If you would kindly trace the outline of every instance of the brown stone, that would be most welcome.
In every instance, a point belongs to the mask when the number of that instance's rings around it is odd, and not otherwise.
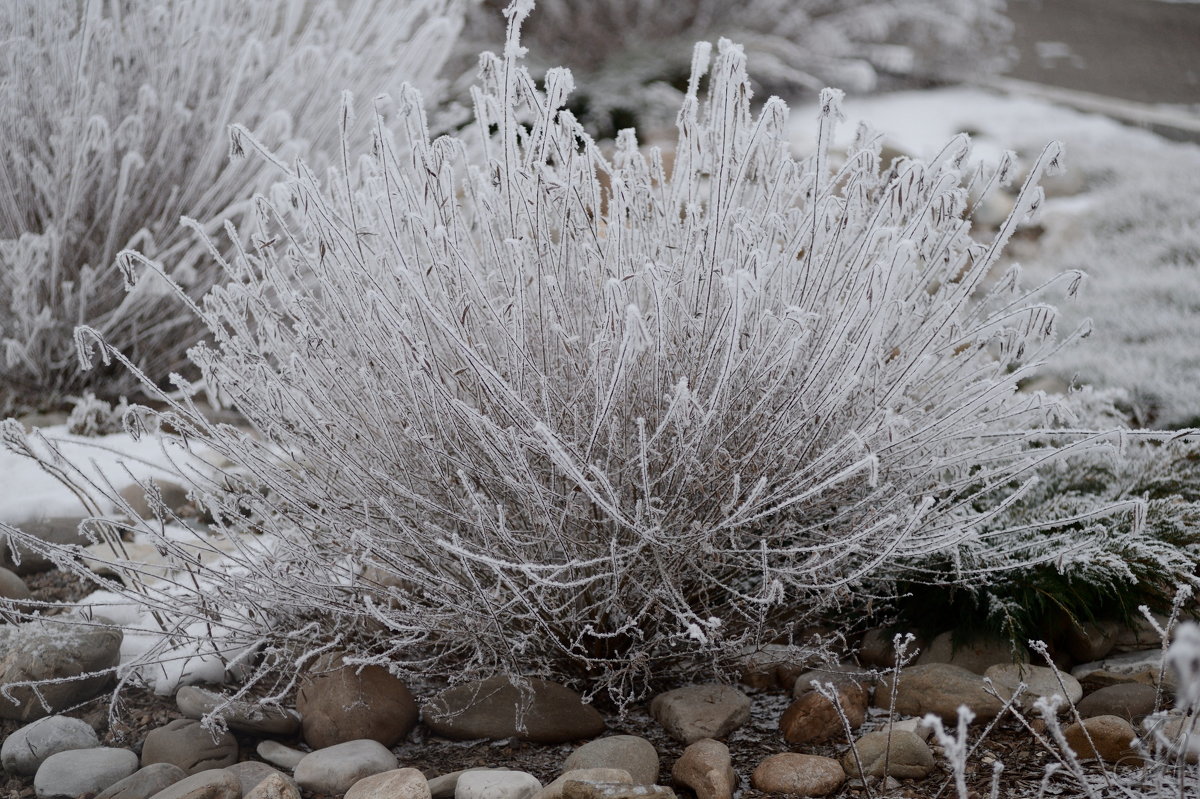
[[[77,544],[84,547],[92,542],[78,529],[82,519],[75,517],[58,517],[45,519],[31,520],[13,525],[23,533],[46,542],[62,545]],[[56,568],[54,562],[44,555],[37,552],[25,543],[18,543],[15,538],[0,534],[0,567],[6,568],[22,577]],[[13,558],[12,551],[14,547],[19,558]]]
[[[985,721],[995,718],[1003,708],[1003,702],[986,691],[982,676],[952,664],[937,663],[910,667],[902,672],[895,698],[895,712],[908,716],[921,716],[932,713],[951,723],[956,723],[958,706],[966,704],[975,714],[976,720]],[[877,707],[888,708],[892,699],[893,685],[891,679],[883,678],[877,684],[874,702]]]
[[[1022,646],[1015,651],[1008,640],[989,636],[979,636],[966,641],[958,642],[954,640],[953,633],[948,631],[935,637],[928,648],[920,653],[915,664],[920,666],[941,663],[955,665],[977,674],[983,674],[989,666],[1000,664],[1009,664],[1028,661],[1028,653]]]
[[[243,795],[243,799],[301,799],[301,795],[295,783],[280,773],[276,773],[267,777],[256,785],[253,789]]]
[[[1096,716],[1068,726],[1062,733],[1071,749],[1083,758],[1099,758],[1111,763],[1123,762],[1132,764],[1142,762],[1139,754],[1131,748],[1131,743],[1137,735],[1129,721],[1116,716]]]
[[[895,667],[896,654],[893,634],[885,628],[875,628],[867,631],[859,645],[858,658],[862,665],[886,669]],[[924,650],[927,646],[927,642],[923,637],[915,636],[913,641],[906,650],[906,656],[911,657],[914,653]]]
[[[64,709],[95,696],[108,687],[113,678],[111,671],[119,662],[123,631],[98,627],[86,627],[48,621],[35,621],[23,624],[0,626],[0,685],[51,680],[62,680],[39,686],[38,695],[29,687],[15,687],[10,691],[17,704],[6,697],[0,698],[0,718],[29,722]],[[97,676],[82,677],[85,673]]]
[[[1059,712],[1064,713],[1084,695],[1079,681],[1069,674],[1049,668],[1024,664],[996,664],[986,670],[984,676],[991,681],[995,692],[1006,701],[1012,698],[1020,686],[1024,685],[1018,698],[1019,705],[1026,710],[1032,710],[1038,699],[1057,695],[1064,700],[1059,705]]]
[[[343,799],[431,799],[429,784],[421,772],[413,768],[401,768],[369,776],[357,781],[346,793]]]
[[[845,727],[836,704],[817,690],[811,690],[796,698],[780,719],[780,729],[786,741],[794,745],[825,742],[845,735]],[[865,718],[869,700],[866,688],[847,680],[835,685],[839,704],[853,730],[861,726]]]
[[[806,669],[811,658],[804,650],[796,647],[774,644],[768,644],[748,655],[743,664],[740,680],[742,684],[756,690],[790,689],[795,680],[795,676]]]
[[[737,776],[733,768],[729,748],[722,742],[705,738],[689,745],[672,767],[672,777],[677,783],[692,789],[698,799],[731,799],[733,792],[737,785]]]
[[[272,776],[277,775],[295,788],[294,780],[267,764],[257,761],[245,761],[226,767],[225,770],[237,776],[240,782],[243,795],[249,794],[254,788]]]
[[[868,733],[857,741],[852,749],[842,756],[841,764],[847,774],[858,775],[860,767],[866,776],[879,778],[889,776],[905,779],[917,779],[925,777],[933,770],[935,763],[931,750],[924,740],[912,732],[899,730]]]
[[[178,514],[190,505],[186,488],[174,481],[158,479],[148,481],[150,485],[157,489],[159,497],[168,510]],[[146,519],[153,519],[155,515],[147,498],[145,489],[136,483],[123,487],[118,494],[132,509],[137,516]]]
[[[1152,649],[1162,649],[1162,637],[1151,622],[1139,613],[1131,620],[1129,624],[1117,626],[1117,632],[1112,650],[1112,654],[1121,654]],[[1152,614],[1159,626],[1166,630],[1168,619],[1161,614]]]
[[[839,789],[846,779],[845,772],[837,761],[827,757],[789,752],[770,756],[763,760],[754,771],[751,778],[752,786],[761,792],[807,796],[825,796]]]
[[[1112,652],[1122,626],[1112,621],[1086,622],[1079,626],[1070,626],[1064,634],[1064,644],[1067,651],[1077,663],[1086,663],[1103,659]]]
[[[1159,691],[1153,686],[1140,683],[1122,683],[1101,688],[1084,697],[1078,704],[1077,709],[1080,715],[1084,718],[1107,715],[1118,716],[1132,722],[1140,721],[1144,717],[1154,712]]]
[[[0,567],[0,599],[18,600],[17,601],[30,599],[32,595],[30,590],[23,580],[12,571],[6,568]]]
[[[534,799],[562,799],[564,786],[567,781],[572,780],[607,783],[623,783],[633,785],[634,781],[629,771],[623,769],[607,768],[584,768],[567,770],[557,778],[546,785],[531,798]]]
[[[562,766],[563,771],[604,768],[626,770],[635,784],[653,784],[657,782],[660,770],[659,756],[654,746],[644,738],[632,735],[614,735],[588,741],[574,751],[567,757]]]
[[[314,749],[321,749],[350,741],[366,739],[377,741],[387,747],[397,745],[415,726],[418,719],[418,710],[413,696],[405,683],[380,666],[343,666],[340,658],[335,658],[326,670],[315,671],[304,678],[295,705],[301,716],[304,740]]]
[[[181,768],[170,764],[160,763],[142,768],[133,774],[121,780],[100,793],[94,799],[149,799],[168,787],[184,779],[187,775]]]
[[[154,795],[152,799],[238,799],[242,796],[240,782],[236,776],[222,769],[211,769],[197,772],[175,783]]]
[[[496,676],[485,680],[465,684],[445,691],[422,708],[423,721],[433,732],[444,737],[461,740],[482,739],[498,740],[513,737],[538,743],[554,744],[598,736],[606,729],[604,719],[594,707],[584,703],[578,694],[559,684],[530,677],[524,689],[513,685],[507,677]]]
[[[238,745],[235,737],[227,731],[214,739],[212,733],[194,719],[176,719],[148,733],[143,744],[141,762],[143,767],[158,763],[169,763],[177,766],[191,776],[204,771],[223,769],[237,762]]]
[[[687,745],[703,738],[721,738],[745,724],[750,718],[750,700],[746,695],[731,686],[716,684],[703,684],[683,687],[657,695],[650,704],[650,713],[671,736]]]

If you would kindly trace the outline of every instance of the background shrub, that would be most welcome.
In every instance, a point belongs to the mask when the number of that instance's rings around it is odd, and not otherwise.
[[[1007,179],[1014,164],[964,172],[970,142],[959,136],[928,164],[906,159],[881,168],[878,137],[864,129],[842,164],[828,153],[841,93],[823,92],[818,152],[801,162],[788,155],[786,106],[772,98],[754,115],[742,48],[723,40],[709,70],[709,47],[697,46],[669,171],[659,150],[641,151],[632,130],[621,134],[610,162],[566,110],[572,76],[551,69],[542,92],[522,63],[518,31],[530,4],[516,3],[503,58],[483,56],[471,141],[429,137],[417,92],[402,93],[394,137],[381,122],[370,156],[345,161],[322,180],[302,164],[288,183],[255,200],[255,232],[229,263],[212,250],[228,277],[198,308],[212,339],[190,352],[207,385],[243,413],[254,432],[209,422],[184,398],[158,414],[129,413],[131,425],[158,416],[184,441],[200,442],[238,467],[194,491],[233,543],[232,568],[189,563],[194,579],[123,592],[170,620],[155,658],[190,636],[214,658],[257,652],[256,674],[291,673],[303,659],[334,646],[405,673],[475,676],[494,673],[552,675],[622,699],[641,695],[656,681],[730,665],[759,643],[790,638],[799,626],[850,600],[856,587],[885,564],[928,556],[977,537],[1034,468],[1065,452],[1085,453],[1097,436],[1060,432],[1068,447],[1050,441],[1048,399],[1014,389],[1054,350],[1053,310],[1021,289],[1015,272],[987,281],[1005,241],[1040,200],[1036,179],[1057,165],[1054,145],[1033,165],[1013,215],[987,243],[970,237],[971,204]],[[94,329],[79,329],[80,355],[123,356]],[[179,545],[156,518],[130,528],[172,553]],[[10,423],[9,443],[53,459]],[[240,128],[237,149],[267,149]],[[131,251],[127,265],[157,266]]]
[[[314,159],[339,141],[335,113],[340,90],[353,89],[366,101],[407,79],[429,91],[459,23],[451,0],[349,0],[337,3],[314,0],[85,0],[6,0],[0,7],[3,46],[0,58],[0,187],[0,414],[61,404],[65,396],[90,391],[111,399],[136,387],[128,374],[119,370],[78,371],[70,336],[76,324],[88,323],[131,356],[155,380],[181,367],[198,331],[197,321],[158,278],[139,279],[128,293],[114,263],[118,251],[131,246],[169,266],[167,275],[195,299],[211,286],[218,273],[192,232],[179,225],[181,215],[216,224],[206,229],[216,237],[222,219],[239,217],[251,196],[273,178],[265,162],[229,164],[227,128],[234,121],[250,127],[286,157],[306,151]]]
[[[1004,14],[1004,0],[753,0],[741,3],[707,0],[652,3],[641,0],[540,0],[526,27],[535,74],[540,77],[548,67],[560,65],[571,68],[580,87],[569,106],[593,134],[611,136],[621,129],[636,125],[645,135],[668,129],[688,84],[693,42],[723,36],[743,44],[757,88],[784,96],[814,95],[826,85],[853,91],[868,91],[897,81],[960,80],[995,71],[1006,62],[1011,25]],[[461,50],[472,60],[481,48],[497,46],[504,38],[499,13],[508,0],[484,0],[470,15]]]

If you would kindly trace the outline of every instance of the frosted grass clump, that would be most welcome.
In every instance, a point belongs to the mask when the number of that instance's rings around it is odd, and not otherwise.
[[[816,92],[831,84],[855,91],[871,91],[891,79],[959,81],[998,70],[1007,60],[1006,46],[1012,30],[1001,0],[757,0],[739,3],[705,0],[654,3],[643,0],[539,0],[525,30],[537,60],[539,78],[548,66],[569,65],[580,88],[571,105],[591,132],[613,132],[635,120],[642,126],[671,126],[671,111],[682,101],[694,42],[722,36],[743,43],[755,82],[782,96]],[[473,58],[481,42],[494,47],[504,36],[495,22],[503,0],[487,0],[470,15],[462,49]]]
[[[5,0],[0,6],[4,42],[0,59],[0,278],[0,413],[60,405],[65,397],[89,390],[112,400],[136,386],[126,372],[98,370],[90,375],[78,371],[71,336],[74,326],[86,322],[127,353],[155,380],[183,367],[186,349],[197,340],[197,320],[160,280],[146,276],[126,291],[115,263],[118,251],[131,246],[167,265],[168,275],[192,297],[202,296],[218,275],[193,233],[179,224],[181,215],[216,224],[206,231],[218,235],[222,218],[238,218],[254,192],[264,190],[272,176],[261,164],[229,163],[227,127],[237,121],[285,152],[318,158],[339,143],[335,114],[340,90],[352,89],[368,99],[407,80],[429,91],[460,22],[452,0],[161,0],[153,3],[124,0]]]
[[[302,163],[267,197],[255,198],[256,229],[230,262],[211,252],[228,276],[196,309],[211,339],[190,352],[209,390],[242,412],[254,432],[208,421],[188,400],[160,393],[166,411],[130,410],[130,427],[166,422],[180,440],[201,443],[236,465],[212,480],[195,474],[192,491],[231,542],[239,577],[191,562],[194,585],[125,590],[161,614],[174,646],[201,620],[230,652],[257,651],[251,681],[285,677],[330,648],[408,674],[468,677],[497,673],[558,677],[623,700],[645,694],[655,682],[730,667],[749,649],[783,639],[851,599],[855,587],[886,563],[939,553],[968,538],[1026,488],[1025,477],[1053,457],[1094,447],[1101,434],[1064,431],[1069,445],[1047,445],[1048,400],[1015,388],[1055,348],[1054,310],[1020,288],[1015,271],[988,282],[1005,241],[1041,200],[1036,180],[1058,164],[1055,144],[1034,164],[1012,215],[986,244],[970,237],[969,210],[1014,171],[1009,158],[994,169],[965,170],[970,141],[959,136],[929,163],[902,159],[881,172],[878,137],[864,129],[844,159],[829,152],[842,94],[824,90],[817,154],[800,161],[788,155],[786,105],[772,97],[754,114],[743,50],[727,41],[696,49],[669,171],[663,153],[623,131],[610,161],[565,108],[574,83],[568,70],[551,70],[540,88],[525,69],[518,31],[532,4],[515,3],[503,56],[483,55],[471,140],[429,137],[419,94],[404,90],[394,135],[379,120],[372,150],[320,178]],[[127,360],[98,331],[79,329],[80,356]],[[9,444],[70,472],[45,441],[32,442],[8,423]],[[161,519],[134,520],[130,531],[156,541]],[[238,149],[267,150],[239,127]],[[259,557],[259,538],[271,541],[271,558]],[[156,264],[127,251],[129,266]]]

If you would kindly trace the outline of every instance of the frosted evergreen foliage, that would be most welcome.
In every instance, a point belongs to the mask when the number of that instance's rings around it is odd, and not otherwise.
[[[355,90],[366,100],[407,80],[429,90],[459,25],[448,0],[158,0],[6,0],[0,4],[0,223],[0,413],[30,406],[50,407],[89,388],[113,399],[133,385],[123,372],[86,375],[77,369],[71,337],[74,326],[87,322],[160,380],[181,365],[196,336],[196,320],[159,279],[141,279],[127,293],[115,264],[117,252],[132,246],[167,265],[169,276],[194,297],[200,297],[218,275],[193,233],[179,224],[181,214],[213,225],[207,232],[219,234],[221,218],[236,218],[272,176],[260,162],[229,163],[227,126],[238,121],[284,152],[317,155],[338,145],[336,110],[342,88]]]
[[[783,96],[817,92],[828,84],[863,92],[895,79],[958,80],[995,71],[1004,64],[1011,26],[1004,14],[1004,0],[753,0],[736,4],[721,0],[677,0],[671,3],[642,0],[540,0],[525,29],[539,66],[565,65],[571,68],[581,89],[572,107],[587,110],[582,119],[594,132],[622,127],[621,119],[634,118],[646,127],[671,125],[670,109],[678,107],[689,74],[692,43],[722,36],[743,43],[755,82]],[[463,49],[473,58],[479,42],[494,47],[503,37],[496,11],[506,4],[500,0],[487,0],[471,14]]]
[[[773,97],[754,115],[742,48],[697,46],[669,171],[658,148],[641,149],[633,131],[622,132],[608,160],[564,108],[574,81],[566,70],[551,70],[542,90],[525,70],[518,32],[530,4],[511,7],[505,54],[483,56],[471,140],[429,138],[419,95],[405,90],[394,135],[380,123],[373,148],[320,178],[301,163],[288,183],[255,201],[257,227],[235,259],[220,262],[229,279],[197,306],[211,339],[191,352],[209,391],[244,413],[254,432],[208,422],[189,402],[162,395],[166,412],[129,412],[131,426],[162,418],[186,441],[198,441],[237,465],[211,482],[194,475],[194,494],[233,543],[233,571],[191,562],[190,578],[120,593],[154,607],[174,635],[146,657],[165,657],[190,636],[212,653],[259,652],[256,675],[289,674],[321,650],[337,648],[408,674],[557,676],[624,699],[646,693],[652,681],[730,665],[750,647],[783,638],[851,598],[853,588],[886,563],[940,552],[974,536],[1034,468],[1061,453],[1035,430],[1047,422],[1046,398],[1014,389],[1055,348],[1054,310],[1020,288],[1015,273],[987,283],[1004,243],[1040,201],[1037,178],[1056,167],[1056,144],[1032,166],[1013,215],[987,244],[969,235],[971,202],[1005,181],[1014,164],[967,172],[968,138],[957,137],[929,164],[905,159],[881,170],[878,138],[865,129],[843,161],[828,152],[842,94],[823,91],[818,152],[801,162],[788,155],[786,106]],[[9,423],[8,443],[67,473],[45,442],[28,439]],[[93,329],[76,331],[81,357],[124,358]],[[182,553],[156,519],[135,522],[136,533]],[[1074,452],[1094,445],[1094,435],[1066,435]],[[265,150],[246,130],[237,131],[241,148]],[[129,251],[130,268],[156,265]]]
[[[1195,434],[1149,434],[1129,429],[1121,408],[1129,402],[1122,392],[1085,389],[1072,393],[1061,406],[1064,429],[1122,430],[1103,445],[1056,459],[1039,468],[1022,494],[990,517],[981,527],[981,533],[931,558],[895,563],[902,593],[917,595],[900,603],[912,613],[908,621],[969,634],[981,628],[1017,643],[1096,618],[1130,620],[1142,603],[1166,613],[1179,585],[1200,586],[1200,449]],[[1053,444],[1067,446],[1068,438],[1051,438]]]

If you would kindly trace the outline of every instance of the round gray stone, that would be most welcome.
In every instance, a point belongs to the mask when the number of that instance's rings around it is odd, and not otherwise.
[[[86,546],[91,543],[85,534],[80,533],[78,529],[82,519],[75,517],[62,517],[26,521],[13,525],[23,533],[46,542],[62,545],[76,544]],[[18,543],[15,539],[0,534],[0,567],[8,569],[21,577],[51,570],[55,565],[52,560],[38,553],[26,543]],[[14,548],[18,557],[12,557]]]
[[[1141,683],[1122,683],[1101,688],[1089,694],[1078,703],[1077,709],[1081,717],[1086,718],[1109,715],[1120,717],[1132,722],[1140,721],[1144,717],[1154,712],[1159,691],[1153,686]]]
[[[38,799],[75,799],[82,794],[96,794],[138,771],[138,759],[135,753],[126,749],[101,747],[82,750],[65,751],[52,755],[41,764],[34,778],[34,787]]]
[[[103,791],[94,799],[149,799],[170,786],[184,779],[187,775],[183,770],[173,764],[157,763],[140,769],[133,774],[119,781]]]
[[[686,744],[705,738],[719,739],[724,737],[750,720],[750,698],[732,686],[717,684],[702,684],[683,687],[657,695],[650,704],[650,713],[672,737]]]
[[[868,733],[857,741],[852,749],[842,756],[841,763],[847,775],[858,776],[860,767],[866,776],[879,778],[889,776],[907,779],[920,779],[928,775],[936,767],[931,748],[915,733],[899,730]]]
[[[528,772],[518,771],[479,770],[466,772],[460,777],[456,786],[455,799],[530,799],[541,790],[542,786],[539,780]]]
[[[273,765],[293,771],[299,763],[308,753],[300,750],[289,747],[272,740],[263,740],[256,745],[256,753],[265,761]]]
[[[564,762],[562,768],[563,772],[580,769],[607,768],[622,769],[629,772],[635,784],[651,785],[658,781],[660,766],[659,756],[654,746],[644,738],[632,735],[614,735],[587,742],[571,753]]]
[[[83,720],[62,716],[51,716],[36,721],[17,730],[6,738],[0,750],[0,763],[8,773],[30,776],[34,775],[44,760],[60,752],[100,747],[100,743],[96,732]]]
[[[7,568],[0,567],[0,599],[23,600],[29,599],[32,595],[29,588],[19,576]]]
[[[457,783],[461,776],[469,771],[507,771],[512,770],[506,767],[489,768],[485,767],[474,767],[469,769],[455,771],[428,779],[427,783],[432,799],[453,799],[457,788]]]
[[[910,666],[902,672],[895,698],[895,711],[902,715],[923,717],[926,713],[932,713],[951,723],[957,721],[959,705],[967,705],[975,714],[976,720],[985,721],[994,718],[1002,711],[1003,703],[987,691],[982,676],[961,667],[945,663]],[[893,688],[892,679],[884,678],[878,682],[874,699],[876,707],[888,708],[892,698]]]
[[[303,758],[295,769],[294,778],[301,789],[308,792],[322,794],[343,794],[359,780],[372,775],[399,768],[399,763],[390,750],[375,740],[362,739],[339,744],[312,752]]]
[[[63,622],[38,621],[25,624],[0,627],[0,685],[48,680],[66,679],[66,681],[42,686],[39,693],[51,709],[47,711],[31,688],[22,687],[11,690],[18,703],[0,697],[0,718],[22,721],[32,721],[59,711],[95,696],[109,685],[112,678],[111,670],[119,664],[122,630],[102,627],[86,627]]]
[[[920,666],[943,663],[961,667],[978,674],[983,674],[988,667],[997,664],[1010,664],[1016,662],[1028,662],[1028,654],[1024,647],[1014,650],[1009,641],[1000,637],[980,636],[966,642],[955,642],[951,631],[947,631],[935,637],[927,649],[923,650],[915,663]]]

